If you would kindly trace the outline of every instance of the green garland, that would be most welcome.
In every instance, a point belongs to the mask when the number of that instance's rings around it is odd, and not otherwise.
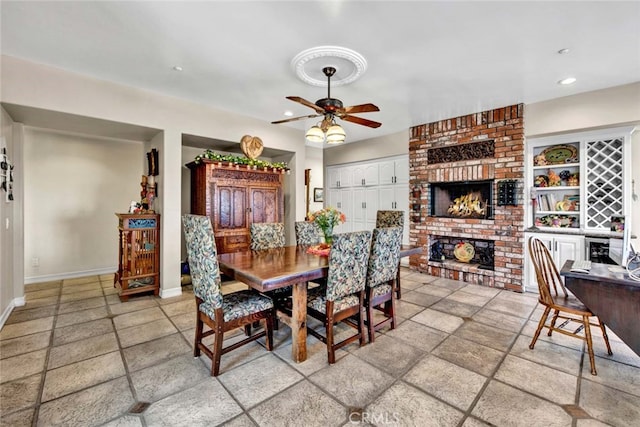
[[[211,150],[207,149],[202,155],[198,155],[194,158],[197,165],[201,160],[205,159],[222,162],[227,162],[231,164],[237,164],[255,166],[258,168],[265,168],[282,169],[287,170],[288,166],[286,162],[273,162],[273,163],[257,159],[253,160],[243,156],[236,156],[229,154],[222,154],[216,153]]]

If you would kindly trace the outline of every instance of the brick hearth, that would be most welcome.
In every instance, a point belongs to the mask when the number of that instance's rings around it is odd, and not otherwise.
[[[412,257],[410,263],[411,267],[431,275],[517,291],[522,291],[524,227],[523,190],[524,158],[524,105],[520,104],[417,126],[410,128],[409,156],[411,195],[410,204],[413,208],[410,227],[410,239],[412,244],[420,245],[426,248],[422,255]],[[494,219],[473,219],[432,217],[429,212],[430,202],[429,182],[476,181],[493,179]],[[479,269],[477,265],[464,263],[449,259],[445,261],[429,261],[429,253],[432,236],[446,236],[464,239],[481,239],[495,242],[494,271]],[[516,206],[499,206],[496,201],[499,180],[516,180],[518,194]]]

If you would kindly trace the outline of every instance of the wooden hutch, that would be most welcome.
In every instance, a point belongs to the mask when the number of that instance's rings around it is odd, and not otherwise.
[[[284,214],[283,169],[255,168],[244,165],[233,165],[213,160],[202,159],[199,163],[192,162],[186,165],[191,169],[191,213],[210,216],[213,227],[218,253],[238,252],[248,250],[250,246],[250,224],[258,223],[282,222]]]

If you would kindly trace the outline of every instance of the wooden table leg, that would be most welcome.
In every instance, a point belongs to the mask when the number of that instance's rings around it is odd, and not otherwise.
[[[307,325],[307,282],[303,282],[293,285],[292,298],[292,317],[291,321],[292,341],[292,359],[297,363],[305,361],[307,357],[306,341],[307,333],[306,327]]]

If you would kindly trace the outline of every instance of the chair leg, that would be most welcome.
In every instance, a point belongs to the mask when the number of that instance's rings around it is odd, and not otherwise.
[[[213,347],[213,355],[211,373],[212,376],[218,376],[220,369],[220,362],[222,353],[223,333],[223,329],[221,325],[216,324],[216,327],[214,337],[215,341]]]
[[[199,357],[201,353],[200,347],[199,346],[202,340],[203,328],[203,323],[200,317],[200,315],[199,311],[195,313],[197,317],[196,321],[196,325],[194,343],[194,357]]]
[[[360,308],[358,314],[358,325],[359,343],[360,347],[361,347],[366,344],[365,335],[364,314],[361,303]]]
[[[246,336],[250,336],[251,334],[251,326],[250,324],[246,324],[244,327],[244,332]]]
[[[585,334],[587,346],[588,353],[590,362],[591,372],[592,375],[597,375],[595,364],[594,352],[593,351],[592,337],[590,329],[589,316],[583,315],[583,322],[585,330]]]
[[[274,322],[278,322],[277,321],[275,313],[275,307],[270,315],[265,319],[266,335],[266,347],[268,351],[273,351],[273,336]]]
[[[551,309],[550,307],[546,307],[544,312],[540,319],[539,323],[533,338],[529,346],[530,349],[533,349],[542,329],[547,319]]]
[[[398,268],[396,278],[396,288],[395,290],[397,299],[401,299],[401,291],[400,272],[400,265],[398,265]]]
[[[395,300],[392,294],[392,296],[391,300],[387,302],[387,306],[385,311],[387,311],[388,315],[391,319],[391,324],[390,328],[391,330],[395,329],[396,325],[395,304]]]
[[[557,319],[559,315],[559,310],[555,310],[554,316],[553,316],[548,333],[548,336],[551,336],[556,323]]]
[[[375,343],[375,335],[374,314],[373,307],[371,302],[372,298],[372,288],[368,287],[367,291],[368,293],[368,301],[365,308],[367,316],[367,322],[368,338],[370,343]]]
[[[606,330],[606,325],[598,318],[597,317],[600,326],[607,349],[608,356],[613,354],[610,345],[608,337]]]
[[[326,317],[325,324],[328,356],[328,360],[329,364],[335,364],[334,334],[333,307],[333,301],[326,301]]]

